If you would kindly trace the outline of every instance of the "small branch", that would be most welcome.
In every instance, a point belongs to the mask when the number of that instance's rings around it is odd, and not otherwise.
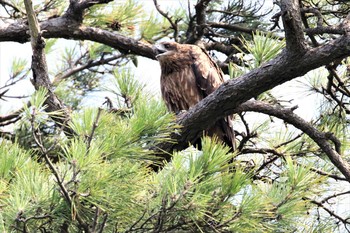
[[[5,9],[9,15],[11,15],[7,10],[6,6],[7,6],[13,9],[13,11],[17,13],[21,13],[23,16],[25,13],[21,11],[21,10],[11,3],[10,3],[6,1],[2,0],[0,1],[0,5],[2,5]]]
[[[102,223],[101,223],[99,228],[100,228],[98,232],[99,233],[103,233],[104,232],[104,228],[105,228],[108,217],[108,213],[105,212],[103,215],[103,219]]]
[[[336,193],[321,200],[320,203],[322,203],[322,204],[329,201],[331,199],[336,198],[343,195],[347,195],[350,194],[350,191],[344,191],[346,192]]]
[[[58,171],[56,169],[50,159],[48,155],[48,153],[49,151],[43,146],[41,136],[40,138],[40,134],[38,131],[35,126],[35,119],[36,111],[37,110],[33,109],[32,117],[31,120],[32,134],[35,142],[44,156],[45,161],[54,176],[55,176],[57,183],[59,186],[62,192],[65,199],[71,208],[72,202],[72,201],[67,190],[66,189],[63,184],[63,181],[59,175]]]
[[[177,43],[178,39],[178,26],[177,24],[178,20],[175,20],[175,23],[172,19],[172,17],[170,17],[168,13],[164,12],[162,9],[161,10],[159,5],[157,1],[158,0],[153,0],[155,6],[157,11],[164,17],[167,19],[174,31],[174,39]]]
[[[337,175],[331,174],[315,168],[311,167],[312,168],[308,168],[312,171],[320,175],[325,176],[331,178],[335,180],[338,180],[347,181],[347,179],[343,177]],[[300,166],[304,166],[302,164],[298,163],[296,163]]]
[[[293,142],[302,136],[304,133],[301,133],[297,135],[293,138],[285,142],[279,144],[274,147],[276,149],[277,149],[286,145],[288,145],[288,144]]]
[[[241,32],[249,34],[254,34],[252,33],[256,32],[256,29],[247,28],[245,27],[232,24],[230,24],[219,22],[207,22],[207,24],[209,27],[216,28],[220,28],[229,30],[233,32]]]
[[[303,8],[300,10],[302,14],[303,13],[311,13],[315,15],[317,19],[317,27],[322,27],[323,25],[323,17],[321,13],[317,8],[313,8],[307,7],[308,8]]]
[[[218,42],[207,42],[209,43],[204,43],[205,49],[209,51],[212,50],[216,50],[225,54],[228,56],[235,53],[239,52],[234,46],[230,45],[226,45],[222,43]]]
[[[350,13],[344,20],[341,24],[333,26],[323,26],[323,19],[322,15],[319,15],[320,13],[317,16],[319,20],[318,19],[317,27],[313,28],[307,28],[304,30],[306,34],[307,34],[310,36],[315,35],[332,34],[345,35],[349,30],[350,25],[349,21],[350,17]],[[321,21],[320,19],[321,17]]]
[[[303,24],[305,28],[305,30],[310,28],[308,21],[308,17],[306,16],[306,12],[302,11],[301,12],[301,17]],[[314,35],[310,34],[307,34],[309,37],[314,47],[317,47],[319,44],[316,39]],[[300,1],[300,7],[303,7],[303,3],[304,2]]]
[[[195,31],[191,33],[190,37],[187,39],[186,43],[194,44],[198,42],[203,37],[204,33],[204,29],[207,27],[206,22],[206,9],[208,5],[211,0],[199,0],[195,6],[196,14],[196,26],[194,26]]]
[[[65,14],[64,15],[65,17],[70,18],[78,22],[79,23],[81,23],[83,19],[83,16],[84,10],[97,4],[105,4],[110,2],[114,0],[84,0],[78,1],[74,0],[70,0],[70,3],[68,8]]]
[[[350,183],[350,166],[340,155],[336,150],[339,150],[339,146],[336,142],[336,149],[333,149],[328,140],[328,139],[332,138],[333,143],[335,140],[333,136],[329,136],[329,133],[324,133],[319,131],[314,127],[288,109],[283,108],[278,106],[272,106],[267,104],[260,101],[248,101],[237,108],[238,112],[245,111],[251,111],[258,112],[274,116],[281,119],[299,129],[302,131],[315,141],[330,160],[339,170],[347,179]]]
[[[239,153],[242,154],[256,153],[263,154],[271,154],[275,156],[273,156],[262,163],[259,168],[255,170],[256,175],[257,174],[264,169],[270,164],[274,163],[278,158],[284,158],[284,154],[280,153],[273,149],[265,148],[257,149],[249,148],[245,148]]]
[[[252,138],[256,137],[258,135],[255,133],[251,133],[250,130],[249,126],[244,117],[242,114],[243,113],[240,113],[238,114],[241,120],[245,127],[246,131],[246,135],[240,135],[242,136],[242,140],[240,142],[237,148],[238,151],[241,151],[248,141]]]
[[[326,211],[329,215],[337,219],[343,223],[345,225],[346,225],[350,224],[350,220],[349,218],[345,219],[337,214],[332,210],[327,207],[322,203],[315,200],[310,199],[310,198],[305,197],[302,199],[307,200],[316,205],[319,207],[320,207]]]
[[[23,108],[20,109],[14,112],[4,116],[0,116],[0,126],[3,126],[11,124],[16,122],[21,119],[20,113],[21,114],[23,110]],[[30,107],[30,103],[28,102],[27,106]]]
[[[34,140],[36,144],[39,148],[41,152],[44,156],[45,161],[55,178],[57,183],[60,188],[62,194],[69,207],[72,208],[72,202],[73,202],[70,196],[68,191],[63,183],[63,179],[60,176],[58,172],[48,156],[49,150],[47,150],[44,146],[42,142],[41,134],[37,128],[36,130],[35,124],[35,120],[36,110],[34,107],[31,120],[32,133]],[[88,233],[90,232],[88,228],[88,224],[87,224],[83,221],[78,213],[76,215],[77,222],[78,221],[80,226]]]

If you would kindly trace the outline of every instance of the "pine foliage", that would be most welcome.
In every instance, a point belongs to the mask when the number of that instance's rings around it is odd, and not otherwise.
[[[125,50],[117,50],[104,44],[88,41],[73,42],[63,48],[58,40],[49,38],[46,42],[45,52],[50,59],[59,49],[59,58],[53,57],[57,67],[50,69],[50,77],[53,83],[52,91],[41,88],[31,95],[19,113],[21,118],[12,127],[14,137],[0,137],[0,232],[200,232],[333,232],[339,229],[339,218],[327,208],[338,196],[333,191],[339,173],[316,143],[304,133],[276,118],[256,113],[243,112],[236,115],[234,125],[238,147],[234,153],[215,138],[203,137],[201,151],[193,147],[172,153],[170,162],[160,162],[156,152],[161,143],[177,143],[171,140],[171,135],[180,132],[182,127],[176,124],[176,116],[168,111],[158,96],[147,92],[145,86],[133,74],[133,68],[138,66],[138,58]],[[210,1],[205,13],[208,24],[202,34],[212,44],[218,43],[227,49],[236,51],[237,60],[227,55],[229,77],[235,78],[265,64],[283,51],[285,44],[284,39],[264,30],[265,25],[259,21],[264,17],[259,1],[220,1]],[[107,4],[95,4],[84,11],[83,27],[92,27],[136,39],[153,43],[166,39],[188,42],[194,32],[200,31],[192,6],[196,1],[188,1],[188,8],[165,8],[162,18],[156,11],[150,12],[143,5],[143,1],[129,0],[125,1],[112,1]],[[339,65],[339,78],[332,78],[323,68],[298,79],[303,97],[317,97],[315,117],[308,123],[323,132],[328,132],[340,139],[343,153],[349,151],[348,114],[349,59]],[[74,135],[66,136],[63,132],[63,125],[56,124],[53,118],[64,118],[61,111],[49,112],[45,99],[53,91],[69,108],[70,119],[65,123],[74,131]],[[44,20],[62,15],[70,2],[62,0],[34,2],[38,18]],[[30,70],[27,59],[15,58],[12,63],[9,83],[15,83],[26,79]],[[277,94],[286,90],[277,88],[255,97],[273,105],[290,107],[291,100],[281,100]],[[16,19],[25,18],[23,1],[11,0],[12,8],[8,12]],[[336,4],[330,7],[328,1],[319,1],[318,6],[330,10],[335,14],[348,9],[346,4]],[[227,25],[251,28],[253,32],[241,37],[240,32],[228,29]],[[308,19],[311,27],[317,25],[317,18],[311,15]],[[225,27],[210,27],[210,22],[221,22]],[[306,7],[312,6],[313,1],[303,1]],[[98,94],[98,103],[89,103]],[[155,164],[162,168],[156,172],[152,169]],[[101,95],[105,95],[105,103],[100,99]],[[324,19],[333,19],[330,13]]]

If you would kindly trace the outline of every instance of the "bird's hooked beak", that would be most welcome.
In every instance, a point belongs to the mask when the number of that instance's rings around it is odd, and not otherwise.
[[[158,59],[160,56],[165,55],[166,52],[168,52],[168,50],[166,50],[162,44],[157,44],[152,47],[152,48],[156,55],[156,59]]]

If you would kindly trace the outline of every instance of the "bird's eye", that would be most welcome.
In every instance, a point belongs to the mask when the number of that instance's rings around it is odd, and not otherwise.
[[[164,48],[169,49],[170,47],[170,45],[168,44],[164,44]]]

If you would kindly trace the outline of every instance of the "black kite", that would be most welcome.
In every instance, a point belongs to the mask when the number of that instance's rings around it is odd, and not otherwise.
[[[187,110],[195,105],[218,88],[224,81],[222,72],[215,62],[210,57],[205,50],[196,45],[180,44],[173,42],[164,42],[154,46],[154,49],[157,54],[156,58],[159,62],[161,67],[161,80],[160,80],[162,96],[168,109],[173,112],[179,113],[183,110]],[[234,132],[232,126],[232,116],[227,116],[214,123],[205,131],[208,136],[215,135],[227,145],[234,150],[235,140]]]

